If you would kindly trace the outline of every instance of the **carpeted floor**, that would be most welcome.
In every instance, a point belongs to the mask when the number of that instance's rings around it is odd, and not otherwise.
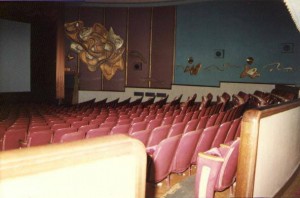
[[[176,184],[163,196],[160,198],[194,198],[194,191],[195,175],[194,175],[187,178],[181,182]]]
[[[171,189],[167,191],[164,195],[159,197],[160,198],[194,198],[194,196],[195,175],[193,175],[186,178],[182,181],[172,186]],[[300,198],[300,168],[299,168],[293,180],[291,185],[280,195],[280,198],[282,197],[287,198]],[[228,189],[222,192],[216,192],[215,194],[215,198],[224,198],[233,197],[231,196],[230,195],[230,190]]]

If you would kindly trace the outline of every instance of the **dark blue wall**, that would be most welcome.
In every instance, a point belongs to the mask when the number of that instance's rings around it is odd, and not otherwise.
[[[221,81],[241,82],[270,83],[300,84],[300,55],[299,51],[300,43],[300,34],[297,30],[284,4],[278,1],[227,1],[223,2],[220,1],[216,2],[204,2],[177,6],[176,58],[175,73],[175,84],[218,86]],[[248,77],[240,78],[240,73],[243,71],[246,64],[246,58],[251,56],[255,59],[251,67],[257,67],[260,77],[252,78]],[[187,65],[191,66],[202,63],[202,67],[197,75],[191,75],[183,70]],[[292,43],[293,48],[288,52],[283,52],[282,45]],[[215,57],[215,50],[219,49],[224,50],[224,58]],[[194,63],[189,65],[187,61],[188,57],[193,57]],[[280,66],[277,65],[273,63],[280,63]]]

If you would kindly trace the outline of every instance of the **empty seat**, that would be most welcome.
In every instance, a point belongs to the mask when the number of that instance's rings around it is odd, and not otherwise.
[[[210,149],[213,141],[218,130],[219,126],[218,125],[214,125],[216,126],[213,126],[203,129],[203,131],[201,134],[194,152],[193,156],[191,160],[191,164],[196,164],[199,151],[200,152],[204,152]]]
[[[196,129],[204,129],[206,125],[209,118],[209,116],[202,116],[199,121],[198,125],[197,125]]]
[[[46,125],[42,125],[38,126],[33,126],[28,129],[28,134],[35,132],[43,131],[51,129],[50,128],[50,126]]]
[[[175,124],[183,121],[185,115],[183,114],[180,114],[176,115],[173,121],[173,124]]]
[[[161,125],[171,125],[173,123],[174,117],[172,116],[168,116],[170,117],[164,117],[162,122]]]
[[[98,125],[96,124],[88,124],[90,125],[85,125],[78,128],[78,132],[85,132],[85,133],[91,129],[99,128],[98,127]]]
[[[130,128],[128,133],[130,134],[138,131],[145,130],[148,124],[148,123],[147,121],[143,121],[141,122],[137,122],[132,124]]]
[[[65,128],[69,128],[70,126],[70,124],[66,123],[55,123],[57,124],[53,124],[51,128],[52,131],[56,131],[58,129]]]
[[[106,122],[117,122],[118,121],[118,117],[116,116],[110,116],[106,118],[105,121]]]
[[[88,121],[84,121],[80,120],[82,121],[75,121],[71,123],[71,127],[76,128],[77,128],[77,129],[81,127],[81,126],[88,125]]]
[[[73,132],[71,133],[67,133],[63,135],[62,136],[60,140],[60,143],[69,142],[80,140],[84,139],[86,134],[85,132]]]
[[[222,122],[223,118],[225,114],[225,112],[223,111],[219,113],[218,112],[218,116],[215,122],[215,125],[220,125]]]
[[[119,119],[117,123],[117,125],[130,124],[132,120],[131,118],[127,118],[125,119]]]
[[[107,128],[105,127],[114,128],[112,127],[116,126],[116,122],[105,122],[99,125],[101,126],[98,127],[104,127]]]
[[[22,147],[28,147],[44,145],[49,144],[52,142],[53,133],[52,130],[48,129],[49,130],[40,131],[36,131],[29,134],[27,138],[27,141],[22,141],[21,144]]]
[[[156,183],[161,181],[166,178],[167,178],[167,183],[169,187],[170,185],[170,179],[169,177],[170,173],[170,169],[177,146],[180,140],[181,136],[179,135],[180,136],[176,136],[169,138],[168,138],[160,142],[155,148],[153,147],[147,150],[149,154],[149,162],[147,176],[147,181],[153,182]]]
[[[3,137],[0,141],[2,151],[3,150],[5,150],[16,149],[20,147],[20,143],[21,141],[25,141],[26,131],[27,133],[26,129],[20,129],[16,128],[18,129],[10,129],[5,132]]]
[[[197,144],[199,138],[201,134],[202,130],[195,130],[197,131],[193,131],[183,134],[175,152],[171,167],[171,172],[176,173],[181,173],[188,169],[190,166],[191,159],[194,153],[195,148]]]
[[[118,125],[114,126],[111,130],[110,135],[119,134],[128,134],[129,129],[131,125],[129,124],[121,124],[123,125]]]
[[[142,115],[141,115],[138,117],[133,118],[131,123],[133,124],[136,123],[144,121],[144,120],[146,116]]]
[[[224,143],[226,137],[228,132],[231,125],[231,121],[227,122],[226,122],[220,125],[217,132],[213,142],[212,141],[212,145],[211,148],[215,147],[219,147],[220,145],[220,144]]]
[[[213,114],[215,115],[211,115],[208,120],[205,127],[209,127],[214,125],[216,120],[218,116],[218,114]]]
[[[56,132],[55,130],[53,136],[52,143],[59,143],[61,138],[64,134],[69,133],[75,132],[78,130],[75,128],[59,128],[61,129],[57,129]]]
[[[163,125],[165,126],[161,126],[154,128],[156,129],[153,129],[149,138],[149,140],[147,144],[147,148],[148,147],[154,146],[158,144],[164,139],[168,136],[170,128],[171,128],[171,125]]]
[[[191,112],[193,111],[189,112],[184,116],[183,121],[185,123],[186,123],[191,120],[192,116],[193,116],[193,112]]]
[[[147,130],[143,130],[131,133],[130,136],[141,141],[144,145],[146,148],[147,144],[147,143],[151,133],[151,131],[146,129]]]
[[[149,122],[147,126],[147,129],[151,130],[151,131],[155,128],[161,125],[162,121],[162,118],[157,118],[159,119],[155,119],[150,121]]]
[[[107,118],[103,117],[99,117],[101,118],[92,119],[89,123],[90,124],[97,124],[98,126],[102,124],[105,120]]]
[[[232,123],[230,127],[226,137],[224,143],[230,142],[230,141],[234,140],[235,136],[236,133],[240,124],[242,117],[235,119]]]
[[[183,122],[182,122],[175,124],[171,125],[171,127],[168,134],[168,137],[174,137],[172,136],[182,135],[185,127],[185,123]]]
[[[70,124],[74,122],[75,121],[79,121],[82,119],[78,117],[70,117],[72,118],[68,118],[64,121],[69,124]]]
[[[197,119],[193,119],[188,122],[185,126],[183,133],[187,133],[187,132],[196,130],[198,124],[200,120],[201,119],[195,118]]]
[[[241,122],[240,122],[237,129],[235,136],[234,140],[235,138],[236,140],[239,136],[240,138],[241,128]]]
[[[111,128],[109,127],[99,127],[101,128],[90,129],[86,134],[86,138],[90,138],[104,136],[109,134],[111,130]]]
[[[200,198],[200,197],[213,198],[215,191],[222,191],[231,186],[234,182],[237,168],[238,158],[239,145],[240,141],[238,137],[238,139],[228,145],[222,145],[218,148],[214,148],[206,152],[199,154],[197,165],[197,169],[195,185],[195,197]]]

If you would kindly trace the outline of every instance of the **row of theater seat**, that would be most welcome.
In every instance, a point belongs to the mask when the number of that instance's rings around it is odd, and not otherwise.
[[[197,163],[197,157],[199,152],[204,152],[210,148],[217,147],[224,142],[228,142],[239,137],[240,130],[239,125],[243,112],[246,108],[246,102],[240,95],[233,95],[231,104],[229,104],[229,97],[224,94],[215,102],[212,102],[212,97],[209,93],[206,97],[202,97],[202,103],[195,102],[195,95],[182,104],[177,99],[168,104],[162,100],[156,105],[151,102],[133,106],[123,105],[116,105],[112,108],[111,104],[104,108],[97,108],[89,103],[83,104],[70,108],[66,107],[60,108],[52,107],[38,108],[36,112],[31,112],[30,123],[25,117],[19,116],[15,121],[5,132],[1,142],[2,146],[2,150],[21,147],[26,147],[43,144],[65,142],[94,137],[123,133],[140,140],[146,146],[149,157],[148,170],[148,181],[156,183],[167,177],[172,173],[179,173],[184,171],[192,165]],[[6,138],[11,141],[5,141]],[[14,145],[10,144],[14,141]]]
[[[234,120],[223,123],[219,125],[214,125],[203,128],[195,129],[184,133],[178,134],[174,136],[168,136],[165,138],[163,138],[154,145],[148,145],[146,149],[149,156],[150,156],[149,161],[150,159],[148,170],[148,181],[156,183],[162,181],[166,177],[169,185],[169,177],[171,173],[181,173],[185,171],[197,163],[197,157],[199,152],[204,152],[212,148],[217,147],[221,144],[225,142],[229,142],[233,140],[238,138],[240,134],[240,127],[241,117]]]
[[[95,116],[85,117],[74,117],[67,115],[61,115],[59,118],[54,116],[45,115],[44,120],[32,119],[28,131],[27,145],[23,137],[19,140],[22,140],[22,146],[29,146],[41,144],[64,142],[84,138],[86,133],[86,137],[92,137],[110,134],[120,134],[118,133],[130,134],[139,130],[149,129],[151,130],[155,127],[161,125],[168,125],[173,123],[182,122],[187,124],[187,130],[197,123],[196,118],[203,116],[203,120],[199,120],[199,127],[203,127],[204,122],[208,121],[208,125],[215,122],[220,123],[233,116],[232,111],[238,108],[234,108],[226,112],[222,112],[221,114],[215,114],[208,120],[208,116],[204,116],[208,112],[204,109],[195,111],[191,111],[187,112],[180,109],[176,109],[168,108],[153,109],[150,111],[144,109],[138,112],[137,111],[128,116],[128,112],[120,113],[117,116],[116,113],[107,114],[107,112],[97,114],[96,119],[91,119]],[[8,135],[17,136],[13,133],[17,133],[19,138],[24,135],[24,130],[20,130],[26,125],[26,120],[19,119],[18,122],[10,127]],[[54,132],[53,137],[49,140],[52,130]],[[191,123],[187,123],[190,119],[195,119]],[[63,135],[67,133],[73,133],[75,134]],[[35,133],[39,131],[43,131],[43,133]],[[7,144],[5,148],[10,149]],[[88,129],[92,130],[87,134]],[[180,128],[179,124],[175,128]],[[181,124],[181,128],[183,128],[184,124]],[[219,104],[211,106],[219,106]],[[101,129],[95,129],[99,127]]]
[[[185,111],[180,109],[175,109],[179,106],[168,105],[167,108],[159,108],[163,104],[161,101],[165,102],[165,98],[157,103],[151,110],[147,108],[137,108],[137,106],[125,109],[121,109],[118,113],[115,108],[103,111],[96,108],[86,108],[81,103],[80,107],[85,110],[83,111],[77,107],[75,108],[51,108],[46,107],[46,110],[41,108],[35,112],[33,111],[29,122],[29,118],[19,115],[19,118],[14,121],[14,123],[9,126],[7,130],[1,130],[6,134],[2,133],[3,137],[2,146],[3,150],[18,148],[18,140],[22,142],[21,146],[29,146],[37,144],[49,143],[49,137],[52,131],[54,135],[50,142],[56,143],[61,141],[61,137],[66,133],[76,132],[80,127],[88,124],[92,126],[82,128],[94,128],[99,124],[101,128],[106,127],[111,128],[115,127],[110,134],[119,133],[122,128],[124,132],[129,126],[127,124],[141,121],[142,119],[149,120],[156,118],[163,117],[165,113],[167,117],[174,109],[174,116],[167,119],[163,120],[163,124],[171,123],[173,117],[175,120],[182,119],[179,117],[175,118],[175,115],[180,113],[183,115]],[[78,137],[79,138],[84,136],[84,134],[73,134],[72,137]],[[37,132],[42,130],[43,132],[33,134],[33,132]],[[130,127],[132,131],[130,132],[134,132],[133,127]],[[128,126],[114,126],[117,125],[127,125]],[[7,140],[12,139],[11,142]],[[178,101],[177,99],[173,101]],[[142,107],[146,104],[144,103]]]

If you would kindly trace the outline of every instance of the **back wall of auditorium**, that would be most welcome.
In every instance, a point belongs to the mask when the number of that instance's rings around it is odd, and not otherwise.
[[[250,93],[256,90],[269,91],[277,84],[299,85],[300,61],[298,54],[300,43],[300,35],[283,1],[228,1],[200,1],[191,3],[139,4],[125,4],[120,5],[78,2],[67,3],[49,2],[22,3],[10,2],[2,3],[0,18],[5,19],[27,22],[31,24],[31,91],[27,93],[0,93],[0,101],[53,101],[62,100],[68,103],[75,103],[95,98],[99,100],[106,98],[110,100],[132,98],[169,95],[169,100],[183,93],[184,98],[196,93],[200,96],[209,93],[217,95],[225,91],[231,94],[236,93],[241,90]]]

